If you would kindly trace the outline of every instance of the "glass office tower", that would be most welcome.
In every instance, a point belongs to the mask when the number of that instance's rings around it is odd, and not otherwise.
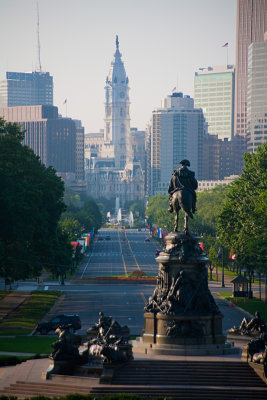
[[[236,36],[235,80],[235,88],[234,133],[236,135],[246,136],[246,119],[247,95],[248,53],[248,46],[252,43],[262,42],[264,39],[264,33],[267,29],[267,0],[237,0],[237,13]]]
[[[0,106],[7,107],[38,105],[53,105],[53,77],[47,72],[34,72],[30,73],[10,72],[6,72],[6,79],[0,82]]]
[[[231,140],[233,136],[233,124],[234,90],[234,68],[231,64],[227,66],[217,67],[209,67],[195,73],[194,88],[194,93],[195,107],[203,109],[204,116],[208,125],[208,134],[217,135],[219,139],[227,139]]]
[[[258,146],[267,141],[267,31],[263,42],[253,43],[248,47],[248,74],[247,97],[247,149],[251,152],[255,152]]]

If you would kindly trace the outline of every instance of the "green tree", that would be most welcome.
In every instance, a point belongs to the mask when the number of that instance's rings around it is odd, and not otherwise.
[[[97,230],[101,227],[103,218],[98,206],[95,201],[89,198],[84,194],[81,196],[77,195],[71,188],[67,187],[66,188],[64,199],[66,201],[67,207],[66,211],[62,214],[60,222],[60,226],[62,229],[68,236],[71,241],[76,239],[83,233],[87,233],[91,231],[93,227]]]
[[[145,208],[144,199],[133,202],[130,206],[129,209],[133,214],[135,218],[140,219],[144,219],[145,215]]]
[[[73,191],[69,186],[65,185],[64,199],[64,203],[65,203],[69,212],[74,211],[79,208],[81,208],[83,203],[81,200],[80,195]]]
[[[245,166],[243,172],[239,178],[233,182],[227,194],[225,203],[218,219],[218,224],[221,240],[225,245],[229,245],[238,256],[238,263],[244,267],[251,276],[255,269],[259,272],[267,273],[266,261],[267,239],[267,142],[261,146],[259,146],[255,154],[246,153],[244,156]]]
[[[211,190],[197,193],[197,212],[194,216],[193,220],[189,221],[190,230],[201,236],[206,235],[210,235],[216,238],[217,232],[217,219],[223,204],[228,188],[223,186],[219,186]],[[161,194],[159,194],[150,198],[148,204],[146,211],[146,214],[151,222],[161,227],[166,227],[168,231],[173,230],[174,222],[173,214],[168,213],[168,197]],[[184,214],[180,209],[179,216],[179,229],[182,230],[184,222]]]
[[[30,148],[21,144],[24,135],[19,126],[15,124],[5,123],[4,119],[0,119],[0,251],[1,257],[0,274],[10,280],[22,279],[39,275],[43,265],[55,263],[55,246],[59,241],[62,250],[62,238],[57,225],[61,214],[66,209],[63,201],[64,185],[61,179],[57,177],[56,172],[52,167],[46,168]],[[71,261],[71,253],[67,252],[63,262]]]
[[[78,220],[72,217],[72,214],[65,213],[65,216],[59,221],[59,225],[63,233],[67,235],[69,241],[73,241],[78,239],[77,238],[81,236],[82,232],[81,231],[81,226]]]

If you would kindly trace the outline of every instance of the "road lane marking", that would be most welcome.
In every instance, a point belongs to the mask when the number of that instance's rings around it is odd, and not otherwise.
[[[90,254],[87,264],[85,266],[80,279],[82,279],[89,264],[91,260],[93,254],[94,246],[94,242],[93,242],[91,254]]]
[[[126,243],[127,243],[133,257],[137,267],[141,272],[141,269],[138,262],[137,261],[137,260],[133,252],[128,238],[126,234],[126,231],[125,233]]]
[[[143,300],[145,305],[148,303],[143,292],[140,292],[140,294]]]
[[[121,255],[123,263],[125,274],[126,276],[127,274],[127,272],[126,265],[122,250],[121,242],[120,238],[119,229],[118,231],[119,245],[120,245]]]

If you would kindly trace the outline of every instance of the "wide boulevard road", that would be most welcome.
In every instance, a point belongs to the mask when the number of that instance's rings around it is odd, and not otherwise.
[[[72,282],[67,280],[63,286],[56,282],[47,282],[42,285],[27,282],[19,284],[18,290],[31,290],[35,289],[46,290],[61,290],[64,294],[44,319],[48,319],[60,313],[78,313],[82,322],[82,328],[81,333],[83,333],[98,320],[98,314],[100,310],[117,320],[122,325],[128,325],[132,334],[142,335],[143,326],[143,309],[155,287],[155,283],[146,284],[121,281],[116,282],[107,280],[101,281],[101,278],[116,275],[124,275],[136,270],[141,270],[150,275],[158,275],[158,265],[155,259],[155,251],[158,247],[158,243],[153,238],[148,242],[144,239],[148,237],[149,232],[130,230],[100,229],[90,249]],[[224,331],[235,325],[239,325],[245,314],[235,307],[231,307],[221,299],[215,299],[224,315],[223,324]],[[217,292],[226,291],[231,293],[231,287],[228,283],[223,290],[220,283],[214,282],[209,284],[211,292],[215,297]],[[88,279],[99,277],[100,279]]]
[[[158,247],[156,240],[145,241],[149,236],[149,231],[144,231],[116,229],[100,229],[95,239],[85,262],[80,269],[76,277],[82,279],[90,277],[99,277],[125,275],[133,271],[140,270],[144,271],[147,275],[157,275],[158,271],[158,265],[155,260],[155,251]]]

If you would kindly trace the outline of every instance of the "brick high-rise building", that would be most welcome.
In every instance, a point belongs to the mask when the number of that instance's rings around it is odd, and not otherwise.
[[[236,136],[230,141],[226,138],[222,140],[216,135],[205,135],[203,143],[203,170],[202,179],[207,180],[222,180],[226,177],[228,177],[231,175],[240,175],[242,171],[243,164],[243,160],[242,155],[245,151],[245,144],[246,142],[244,138],[240,136]]]
[[[246,132],[247,83],[248,67],[248,48],[251,43],[262,42],[264,39],[264,33],[267,29],[267,0],[237,0],[237,13],[236,36],[236,58],[235,81],[235,98],[234,121],[234,134],[246,137]]]
[[[51,166],[55,168],[58,173],[76,173],[76,129],[75,122],[69,118],[58,118],[58,111],[57,107],[51,106],[43,106],[39,105],[37,106],[0,107],[0,117],[2,117],[8,122],[15,122],[19,124],[25,132],[24,144],[32,148],[35,154],[39,156],[41,160],[47,167]]]

